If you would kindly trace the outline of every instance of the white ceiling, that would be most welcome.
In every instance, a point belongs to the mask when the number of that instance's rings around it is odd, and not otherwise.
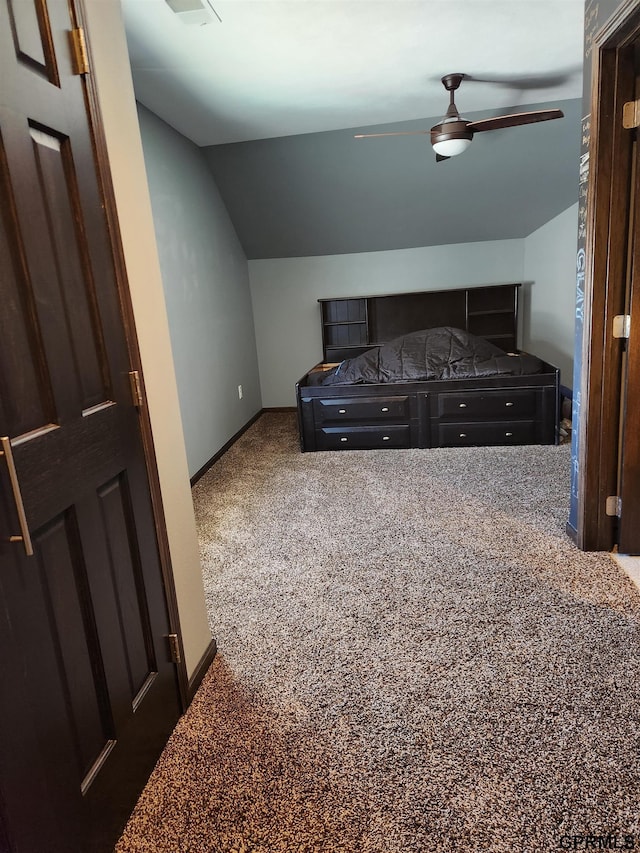
[[[448,72],[462,72],[477,79],[464,81],[456,102],[462,114],[482,110],[494,116],[504,107],[580,98],[582,93],[583,18],[584,0],[210,0],[221,22],[215,16],[204,26],[189,26],[162,0],[122,0],[136,95],[153,112],[198,145],[203,146],[405,121],[444,114],[449,99],[439,79]],[[510,85],[480,82],[479,78],[514,82]],[[530,81],[539,76],[546,86]]]

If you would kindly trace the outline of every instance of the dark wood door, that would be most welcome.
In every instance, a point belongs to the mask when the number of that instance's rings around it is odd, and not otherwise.
[[[0,0],[0,429],[0,608],[2,687],[0,691],[0,840],[15,853],[109,851],[180,712],[177,675],[169,654],[167,608],[139,420],[130,388],[130,355],[86,103],[85,80],[73,70],[70,33],[76,23],[73,10],[65,0]]]
[[[633,142],[633,162],[629,184],[629,207],[630,233],[624,307],[624,317],[634,318],[628,327],[628,339],[623,339],[621,413],[619,462],[619,482],[620,512],[618,536],[618,548],[621,553],[640,555],[640,145],[637,128]],[[633,53],[635,77],[635,98],[640,100],[640,40],[628,51]]]

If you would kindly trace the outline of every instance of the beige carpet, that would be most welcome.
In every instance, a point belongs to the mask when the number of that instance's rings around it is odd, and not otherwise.
[[[220,652],[187,714],[181,719],[116,849],[124,851],[272,853],[424,853],[428,851],[541,851],[565,849],[629,849],[629,839],[639,848],[640,594],[608,555],[579,553],[564,534],[569,488],[569,447],[484,448],[299,454],[293,415],[265,414],[194,488],[209,611]]]

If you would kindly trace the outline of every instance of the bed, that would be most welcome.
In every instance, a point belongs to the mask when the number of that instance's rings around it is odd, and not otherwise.
[[[394,448],[415,448],[558,443],[560,402],[559,370],[534,355],[518,351],[518,283],[401,294],[345,297],[320,300],[324,359],[309,370],[295,385],[301,451]]]

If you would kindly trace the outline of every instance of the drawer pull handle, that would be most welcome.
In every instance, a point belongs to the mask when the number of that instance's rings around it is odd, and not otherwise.
[[[341,437],[340,441],[342,442],[346,442],[348,441],[347,437]]]
[[[342,414],[346,413],[346,409],[339,409],[339,413]]]
[[[382,407],[381,411],[384,412],[388,412],[389,410],[389,408],[387,407]]]
[[[505,436],[508,437],[512,437],[513,435],[513,433],[511,432],[505,432]]]
[[[465,438],[468,436],[464,433],[460,433],[459,436],[461,438]]]
[[[459,408],[466,408],[467,406],[467,404],[465,403],[460,403],[459,406]]]
[[[389,436],[383,436],[383,441],[387,441],[391,439],[390,438]]]
[[[511,407],[515,404],[512,402],[506,402],[505,405],[507,407]]]

